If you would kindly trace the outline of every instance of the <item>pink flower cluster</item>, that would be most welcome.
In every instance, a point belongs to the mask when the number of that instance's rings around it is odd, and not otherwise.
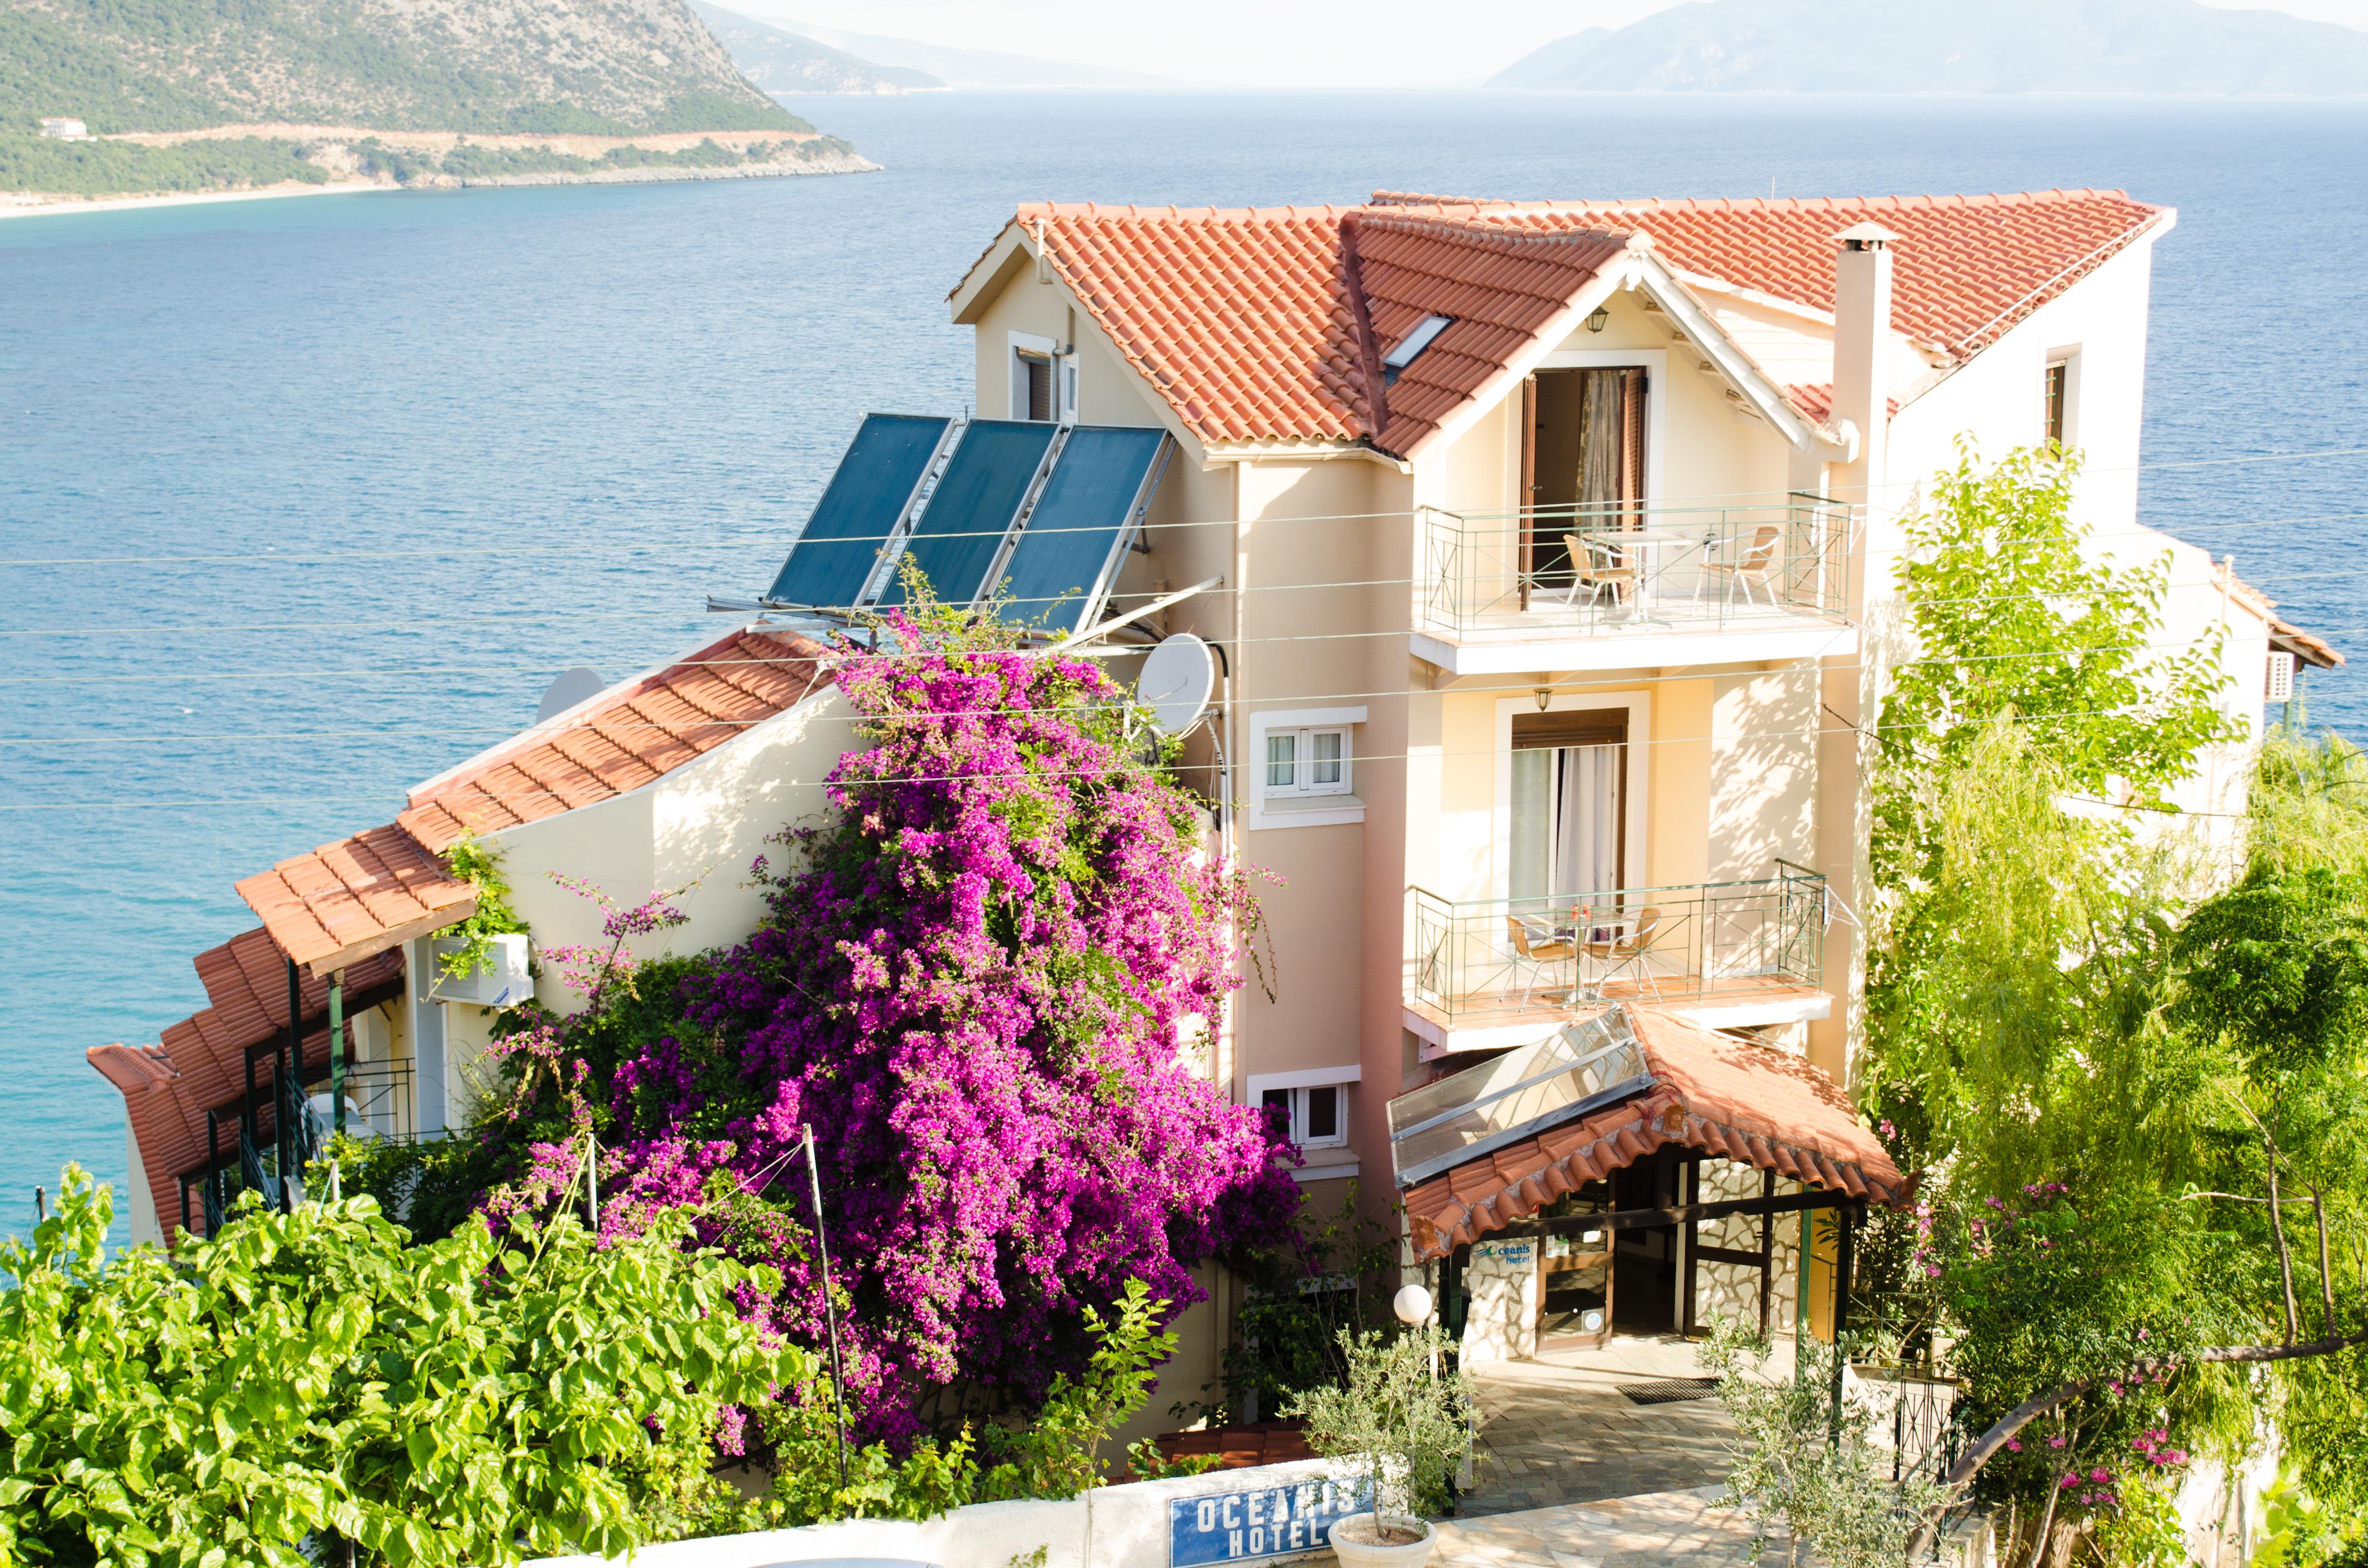
[[[1297,1206],[1293,1152],[1259,1115],[1192,1070],[1194,1042],[1213,1040],[1233,987],[1237,935],[1250,907],[1243,876],[1208,862],[1190,798],[1130,754],[1121,694],[1092,663],[1009,651],[928,651],[917,628],[900,626],[887,652],[849,656],[837,677],[871,744],[844,756],[827,781],[834,818],[788,835],[794,869],[757,869],[771,888],[769,918],[685,989],[683,1028],[618,1065],[609,1088],[619,1148],[602,1165],[611,1228],[701,1195],[720,1171],[751,1197],[706,1238],[782,1272],[779,1297],[740,1303],[753,1318],[811,1346],[825,1333],[800,1137],[814,1128],[853,1411],[867,1437],[899,1438],[916,1430],[916,1404],[949,1384],[992,1403],[1024,1403],[1083,1358],[1082,1309],[1110,1302],[1134,1277],[1178,1309],[1204,1296],[1190,1271],[1204,1259],[1281,1238]]]

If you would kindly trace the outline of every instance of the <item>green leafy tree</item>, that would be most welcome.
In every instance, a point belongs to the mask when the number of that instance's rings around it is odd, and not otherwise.
[[[1470,1448],[1470,1416],[1476,1401],[1468,1371],[1443,1366],[1445,1346],[1435,1323],[1419,1332],[1387,1335],[1379,1331],[1342,1332],[1339,1342],[1348,1375],[1340,1384],[1314,1387],[1298,1394],[1281,1414],[1304,1420],[1305,1439],[1315,1453],[1356,1462],[1369,1489],[1372,1542],[1386,1542],[1384,1511],[1417,1517],[1442,1510],[1451,1497],[1450,1483]]]
[[[305,1544],[341,1540],[390,1564],[512,1564],[528,1556],[585,1551],[611,1555],[693,1528],[719,1506],[713,1443],[727,1407],[762,1400],[770,1386],[812,1381],[813,1358],[768,1339],[730,1310],[734,1292],[764,1283],[728,1258],[684,1248],[689,1216],[677,1212],[632,1241],[598,1248],[569,1214],[497,1236],[481,1225],[418,1248],[365,1197],[279,1213],[252,1207],[217,1238],[185,1240],[176,1259],[148,1247],[106,1255],[110,1195],[68,1166],[58,1213],[0,1253],[14,1283],[0,1305],[0,1563],[101,1562],[159,1568],[308,1564]]]
[[[1769,1343],[1736,1321],[1716,1323],[1700,1360],[1719,1381],[1719,1398],[1735,1422],[1732,1460],[1721,1504],[1748,1512],[1758,1530],[1749,1551],[1756,1562],[1779,1523],[1787,1531],[1787,1565],[1809,1546],[1828,1568],[1896,1568],[1907,1559],[1907,1543],[1921,1519],[1948,1501],[1947,1491],[1911,1469],[1900,1481],[1893,1481],[1894,1455],[1869,1443],[1873,1415],[1856,1396],[1846,1397],[1837,1418],[1830,1393],[1839,1356],[1857,1357],[1876,1348],[1865,1336],[1845,1335],[1841,1348],[1803,1335],[1793,1375],[1770,1375]]]
[[[1987,468],[1969,441],[1961,439],[1959,466],[1933,477],[1931,506],[1908,523],[1900,580],[1916,654],[1897,671],[1883,703],[1874,849],[1878,880],[1895,889],[1918,879],[1938,845],[1933,824],[1945,805],[1945,782],[1991,723],[2007,717],[2021,724],[2071,791],[2102,797],[2118,789],[2132,804],[2164,806],[2164,790],[2192,772],[2201,747],[2237,733],[2214,700],[2223,685],[2217,641],[2157,650],[2170,558],[2131,566],[2089,558],[2088,528],[2071,516],[2078,457],[2051,449],[2018,449]]]

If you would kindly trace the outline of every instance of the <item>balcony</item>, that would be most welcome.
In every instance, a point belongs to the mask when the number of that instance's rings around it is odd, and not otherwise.
[[[1628,1002],[1660,1006],[1710,1028],[1784,1023],[1827,1016],[1832,1000],[1819,986],[1828,903],[1824,876],[1781,860],[1768,879],[1511,900],[1452,902],[1418,886],[1407,890],[1408,951],[1405,1026],[1422,1040],[1424,1059],[1459,1052],[1532,1044],[1602,1002]]]
[[[1418,512],[1414,653],[1452,674],[1599,668],[1802,657],[1854,652],[1857,633],[1847,619],[1855,509],[1818,496],[1793,494],[1746,505],[1682,507],[1583,506],[1465,516],[1427,506]]]

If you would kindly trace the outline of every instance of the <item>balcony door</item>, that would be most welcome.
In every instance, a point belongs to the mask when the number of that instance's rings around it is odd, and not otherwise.
[[[1582,528],[1639,526],[1646,493],[1647,371],[1642,365],[1540,370],[1524,384],[1523,479],[1531,517],[1523,535],[1523,581],[1558,586],[1568,582],[1572,559],[1564,536]]]
[[[1508,894],[1514,899],[1552,899],[1616,890],[1625,885],[1628,714],[1625,707],[1514,715],[1512,726]]]

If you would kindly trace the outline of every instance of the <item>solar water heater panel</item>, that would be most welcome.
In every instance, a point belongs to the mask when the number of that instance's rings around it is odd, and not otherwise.
[[[1073,633],[1099,610],[1112,585],[1138,510],[1158,482],[1167,436],[1160,429],[1079,426],[1072,430],[1002,573],[1013,619]]]
[[[908,540],[907,553],[924,574],[939,603],[966,607],[978,598],[1011,527],[1032,489],[1059,426],[1044,422],[976,420],[968,425]],[[902,582],[893,576],[878,600],[883,607],[905,602]]]
[[[911,507],[951,420],[944,417],[872,414],[866,416],[766,597],[772,603],[845,609],[858,604],[882,550],[894,535]]]

